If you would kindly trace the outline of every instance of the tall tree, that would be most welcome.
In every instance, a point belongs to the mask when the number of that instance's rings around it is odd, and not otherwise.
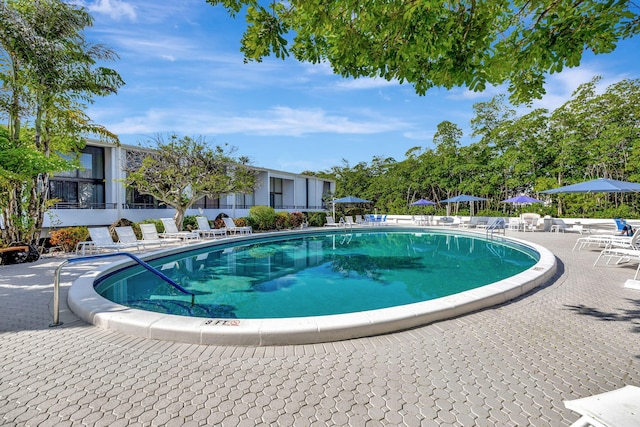
[[[439,0],[411,1],[348,0],[328,2],[301,0],[282,1],[236,0],[206,0],[213,5],[222,4],[233,17],[242,10],[246,10],[247,29],[242,39],[242,50],[246,60],[258,60],[272,53],[281,59],[292,53],[297,59],[314,63],[329,62],[335,73],[347,77],[377,77],[411,83],[420,95],[435,86],[444,87],[465,86],[473,90],[483,90],[488,83],[496,85],[508,82],[513,101],[522,102],[543,96],[545,75],[579,65],[585,51],[601,54],[613,51],[619,40],[637,35],[640,30],[640,19],[632,0],[612,0],[605,2],[597,0],[545,0],[485,1],[467,0],[444,2]]]
[[[102,126],[93,123],[84,112],[88,103],[93,102],[94,97],[115,93],[123,83],[116,71],[97,65],[102,61],[115,59],[115,54],[107,47],[87,43],[83,35],[84,28],[93,24],[91,16],[83,9],[59,0],[8,0],[0,4],[0,54],[4,60],[0,64],[0,77],[4,90],[0,97],[0,112],[8,116],[11,143],[16,146],[24,139],[22,131],[24,121],[33,124],[33,131],[28,136],[32,142],[28,147],[47,157],[54,157],[78,151],[84,144],[83,138],[88,135],[95,135],[118,144],[117,137]],[[3,204],[6,208],[3,212],[6,228],[3,235],[4,240],[34,242],[38,237],[48,203],[49,174],[56,169],[34,170],[30,179],[13,187],[7,192],[8,202]]]
[[[155,138],[153,152],[129,151],[123,169],[127,174],[126,185],[137,189],[140,193],[150,195],[176,209],[174,220],[181,230],[185,213],[195,202],[206,196],[219,197],[224,194],[241,193],[252,193],[256,185],[257,173],[249,167],[247,158],[241,157],[237,159],[233,157],[234,149],[226,149],[218,145],[211,149],[204,138],[180,137],[172,134],[166,141],[161,135]]]

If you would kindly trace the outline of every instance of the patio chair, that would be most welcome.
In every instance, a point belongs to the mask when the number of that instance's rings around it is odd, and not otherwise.
[[[619,389],[575,400],[564,401],[565,407],[580,414],[582,417],[572,424],[571,427],[604,426],[611,426],[640,427],[640,417],[637,416],[640,412],[640,387],[628,385]]]
[[[252,232],[252,227],[250,226],[237,226],[232,218],[228,217],[224,217],[223,219],[225,224],[226,229],[231,233],[236,234],[240,233],[241,234],[251,234]]]
[[[472,216],[469,221],[461,222],[459,226],[459,227],[464,228],[475,228],[478,226],[480,217]]]
[[[550,231],[555,232],[578,232],[580,235],[584,232],[582,224],[574,224],[570,226],[565,223],[563,219],[553,218],[551,227]]]
[[[192,231],[200,234],[200,236],[204,238],[211,237],[215,239],[217,237],[226,237],[227,233],[225,229],[213,229],[210,227],[209,220],[205,217],[201,216],[197,216],[196,218],[198,226],[198,229]]]
[[[345,222],[344,223],[345,226],[353,227],[355,225],[359,225],[355,223],[352,216],[345,216],[344,219]]]
[[[140,228],[143,236],[143,241],[150,245],[159,244],[161,247],[173,243],[179,243],[183,240],[179,238],[170,238],[166,237],[161,239],[153,222],[148,224],[140,224]]]
[[[118,238],[119,243],[136,244],[138,247],[138,251],[142,250],[140,249],[146,250],[146,245],[151,243],[142,240],[138,240],[132,227],[130,226],[121,226],[119,227],[115,227],[115,231]]]
[[[607,247],[614,237],[624,237],[622,236],[616,236],[612,234],[595,234],[587,236],[578,238],[575,243],[572,251],[578,250],[595,245],[599,247]]]
[[[91,239],[91,245],[94,250],[98,251],[111,249],[112,250],[120,251],[124,249],[135,248],[140,252],[140,246],[136,243],[120,243],[114,242],[108,227],[93,227],[88,229]]]
[[[523,231],[528,231],[533,232],[541,230],[538,223],[540,219],[540,215],[533,213],[525,213],[521,215],[521,220],[523,223]]]
[[[366,221],[365,220],[362,216],[363,215],[356,215],[355,218],[355,222],[360,225],[364,225]]]
[[[177,238],[181,239],[184,241],[191,241],[200,239],[200,235],[196,232],[184,231],[179,231],[176,224],[172,218],[160,218],[164,226],[164,232],[159,234],[160,237]]]
[[[523,231],[523,225],[524,225],[520,218],[510,218],[508,222],[508,229],[514,231]]]
[[[324,226],[331,227],[340,227],[344,226],[344,222],[343,219],[340,219],[340,221],[336,223],[333,217],[331,216],[327,216],[326,218],[326,222],[324,225]]]

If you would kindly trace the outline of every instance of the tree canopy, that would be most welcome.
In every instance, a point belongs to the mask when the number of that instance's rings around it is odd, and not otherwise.
[[[596,178],[607,178],[640,182],[640,122],[637,115],[640,110],[640,80],[624,80],[609,86],[602,93],[596,89],[598,78],[577,88],[570,100],[552,112],[542,109],[527,110],[520,116],[507,103],[504,96],[498,96],[488,102],[477,103],[474,107],[475,116],[471,120],[472,135],[478,139],[469,145],[461,145],[462,131],[455,123],[444,121],[439,124],[431,147],[416,147],[408,151],[404,159],[374,157],[370,163],[362,162],[352,166],[345,159],[342,164],[322,173],[337,180],[336,197],[352,194],[373,201],[377,210],[401,214],[424,212],[425,208],[410,207],[410,203],[423,197],[436,202],[464,193],[487,198],[487,202],[480,203],[482,208],[495,214],[513,212],[514,206],[499,202],[513,196],[525,194],[541,199],[547,198],[540,191]],[[581,194],[575,195],[554,195],[550,206],[536,205],[528,207],[545,214],[580,217],[640,217],[640,194]]]
[[[72,164],[64,161],[64,156],[77,152],[84,146],[84,137],[94,135],[118,144],[118,137],[102,126],[93,122],[84,112],[87,106],[96,97],[115,93],[124,83],[116,71],[97,64],[117,58],[115,53],[104,46],[88,43],[84,37],[84,29],[92,24],[92,18],[85,9],[59,0],[7,0],[0,3],[0,117],[6,118],[8,124],[0,150],[3,166],[0,177],[5,185],[0,193],[0,208],[5,224],[2,234],[4,242],[33,242],[38,238],[48,204],[49,173],[71,168]]]
[[[242,193],[253,193],[256,183],[257,175],[255,170],[249,167],[247,158],[233,158],[234,150],[218,146],[211,148],[203,138],[180,137],[174,134],[166,140],[158,135],[153,143],[153,151],[129,151],[123,169],[127,174],[125,185],[136,189],[142,194],[148,194],[176,209],[175,222],[181,229],[186,210],[199,200],[206,196],[218,197],[223,194]]]
[[[560,72],[566,67],[577,67],[586,51],[601,54],[613,51],[620,40],[634,36],[640,31],[640,23],[637,7],[630,0],[581,0],[545,0],[485,1],[467,0],[444,2],[439,0],[409,1],[350,0],[323,2],[300,0],[283,1],[235,0],[207,0],[210,4],[224,6],[232,17],[242,11],[246,13],[247,28],[241,41],[241,49],[247,61],[260,59],[271,54],[282,59],[292,54],[297,59],[314,63],[329,62],[335,73],[345,77],[380,77],[413,85],[417,93],[423,95],[429,88],[465,86],[474,91],[481,91],[489,84],[497,85],[508,82],[512,102],[522,103],[544,95],[545,74]]]

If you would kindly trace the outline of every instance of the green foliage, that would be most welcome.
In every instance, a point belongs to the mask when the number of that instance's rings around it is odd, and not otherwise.
[[[596,87],[597,77],[591,82],[580,86],[572,99],[554,111],[534,109],[518,117],[502,96],[475,105],[471,126],[477,141],[465,146],[460,145],[462,134],[457,125],[446,121],[440,124],[434,138],[434,148],[414,147],[406,153],[406,158],[402,160],[374,157],[370,163],[362,162],[352,166],[346,161],[326,172],[337,181],[336,197],[352,195],[374,201],[367,209],[399,214],[444,214],[447,205],[440,203],[434,207],[418,208],[409,205],[417,199],[424,198],[437,202],[461,194],[468,194],[489,199],[474,204],[476,214],[515,215],[524,210],[559,217],[592,217],[627,207],[626,217],[640,217],[640,195],[634,193],[614,194],[560,195],[546,196],[538,191],[601,177],[640,182],[640,122],[636,119],[640,107],[640,80],[626,80],[610,85],[604,91]],[[499,202],[518,194],[526,194],[548,202],[521,208]],[[452,215],[468,215],[470,211],[468,202],[449,206]],[[348,207],[337,205],[337,216],[354,214]]]
[[[160,219],[151,218],[143,220],[138,223],[136,223],[139,229],[139,224],[154,224],[158,233],[163,233],[164,231],[164,225]]]
[[[203,137],[196,138],[180,137],[174,134],[166,140],[160,135],[153,141],[155,152],[144,154],[140,157],[129,157],[123,169],[128,173],[124,185],[135,188],[142,194],[148,194],[176,209],[175,221],[180,230],[183,226],[183,219],[186,211],[198,200],[206,196],[218,197],[222,194],[241,193],[251,193],[256,184],[257,172],[249,168],[245,158],[233,158],[234,148],[229,149],[219,146],[211,148]]]
[[[446,2],[431,0],[416,2],[394,1],[375,2],[347,1],[322,2],[303,0],[263,3],[256,0],[206,0],[213,5],[223,5],[233,17],[245,9],[247,28],[241,40],[245,61],[259,60],[273,53],[278,58],[284,58],[291,54],[301,62],[330,63],[334,73],[346,77],[379,77],[413,85],[417,94],[424,95],[429,88],[465,86],[474,91],[482,91],[489,85],[499,85],[507,82],[512,101],[519,103],[527,102],[544,94],[545,75],[580,65],[584,51],[599,54],[613,52],[619,40],[632,37],[640,32],[637,9],[632,2],[587,0],[576,2],[565,0],[550,2],[517,2],[484,1]]]
[[[0,207],[6,220],[2,235],[5,240],[35,242],[39,236],[48,202],[49,173],[66,169],[67,163],[59,156],[77,152],[83,147],[83,136],[92,134],[118,144],[118,137],[102,126],[94,123],[85,113],[87,106],[93,102],[95,97],[115,93],[124,83],[118,74],[103,65],[117,56],[103,45],[93,45],[85,40],[83,30],[94,22],[86,9],[75,4],[58,0],[29,1],[25,0],[9,0],[0,3],[0,85],[3,89],[0,104],[0,116],[7,118],[8,144],[0,142]]]
[[[196,216],[185,216],[183,222],[183,229],[191,231],[191,230],[195,230],[199,228],[198,227]]]
[[[326,213],[318,212],[313,212],[308,214],[308,222],[309,226],[316,227],[320,227],[324,225],[326,221],[326,217],[327,215]]]
[[[275,222],[275,228],[278,230],[287,229],[291,227],[290,216],[291,215],[287,212],[281,211],[283,212],[278,212],[276,213]]]
[[[87,227],[81,226],[79,227],[69,227],[56,230],[50,232],[50,241],[53,246],[61,246],[65,252],[73,252],[79,242],[86,241],[89,239],[89,232]]]
[[[289,217],[289,222],[291,227],[293,228],[297,228],[301,226],[305,221],[305,215],[301,212],[292,212]]]
[[[274,208],[267,206],[254,206],[250,208],[249,213],[252,223],[252,227],[257,230],[271,230],[275,228],[276,222],[276,213]]]

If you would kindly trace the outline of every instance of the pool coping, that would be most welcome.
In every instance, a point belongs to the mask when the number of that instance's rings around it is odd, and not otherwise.
[[[548,282],[555,276],[557,268],[556,257],[551,251],[539,245],[512,237],[498,236],[497,239],[525,246],[538,252],[540,258],[534,266],[516,275],[491,284],[456,294],[427,301],[376,310],[334,315],[277,319],[223,319],[195,318],[144,311],[120,305],[106,299],[95,292],[93,284],[97,278],[132,263],[130,260],[117,261],[99,268],[78,278],[72,285],[68,294],[68,305],[73,312],[85,321],[103,329],[146,338],[194,344],[217,345],[243,345],[250,346],[308,344],[343,340],[389,333],[429,324],[441,320],[455,317],[508,302]],[[220,245],[235,241],[245,241],[284,234],[288,232],[273,232],[189,244],[188,249]],[[384,227],[388,230],[447,233],[477,237],[482,236],[476,231],[443,229],[438,227],[402,227]],[[144,261],[184,251],[185,246],[148,253],[140,257]],[[321,230],[317,229],[297,230],[295,234],[316,233],[320,231],[333,234],[359,230],[355,228],[348,230]],[[372,228],[364,226],[361,230]]]

